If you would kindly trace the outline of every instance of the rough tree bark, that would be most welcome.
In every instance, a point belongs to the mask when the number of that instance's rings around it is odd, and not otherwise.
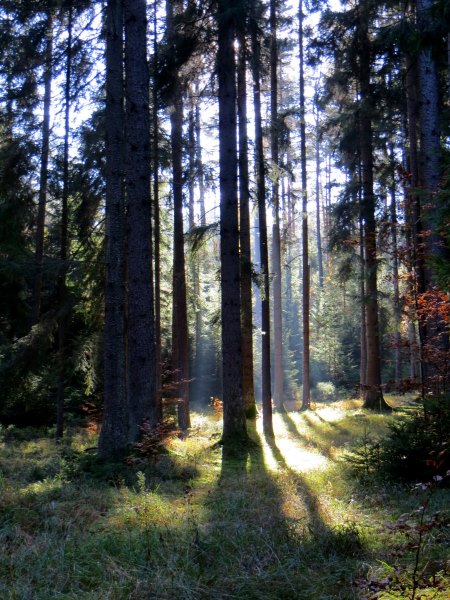
[[[236,67],[234,47],[236,0],[219,0],[217,12],[218,36],[217,65],[219,89],[219,125],[220,201],[220,248],[221,270],[221,305],[223,406],[224,410],[222,444],[228,449],[238,444],[247,442],[246,422],[242,394],[242,342],[241,319],[239,239],[238,218],[237,162]]]
[[[125,44],[126,141],[126,159],[125,163],[127,204],[127,274],[128,296],[127,348],[129,425],[129,441],[132,442],[139,438],[143,426],[154,427],[159,419],[156,398],[156,378],[154,301],[152,255],[152,235],[150,189],[150,150],[149,77],[147,59],[147,25],[145,0],[124,0]]]
[[[106,134],[106,192],[105,215],[105,260],[106,274],[105,297],[105,320],[103,340],[104,352],[104,405],[102,427],[99,440],[99,455],[105,458],[120,454],[128,444],[128,435],[125,340],[125,280],[124,257],[125,224],[124,203],[124,144],[123,13],[121,0],[108,0],[106,15],[106,112],[105,116]]]
[[[245,411],[247,418],[256,418],[256,406],[254,388],[253,353],[253,330],[251,260],[250,227],[249,203],[250,199],[248,153],[246,65],[247,62],[246,40],[246,27],[241,24],[238,30],[239,52],[238,75],[237,73],[238,87],[239,145],[239,215],[241,262],[241,300],[242,322],[242,351],[243,373],[243,394]]]

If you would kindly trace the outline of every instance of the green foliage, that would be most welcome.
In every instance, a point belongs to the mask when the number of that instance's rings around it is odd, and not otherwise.
[[[319,381],[315,387],[315,393],[314,395],[316,400],[323,401],[329,401],[335,399],[337,395],[337,391],[336,387],[333,382],[327,381]]]
[[[450,399],[447,395],[440,398],[427,398],[423,404],[412,410],[409,414],[400,416],[389,424],[388,434],[376,440],[367,430],[362,438],[358,440],[351,452],[347,454],[345,459],[357,472],[368,475],[374,472],[378,472],[394,479],[407,480],[429,481],[434,476],[442,476],[450,467]]]

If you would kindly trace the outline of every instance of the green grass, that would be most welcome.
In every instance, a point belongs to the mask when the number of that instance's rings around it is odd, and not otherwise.
[[[0,599],[177,599],[314,600],[365,598],[411,598],[415,551],[415,530],[406,531],[400,524],[416,520],[404,516],[419,508],[426,492],[412,493],[409,486],[373,479],[357,480],[343,458],[348,448],[368,431],[381,437],[392,417],[363,412],[356,401],[317,404],[313,411],[275,415],[276,442],[268,444],[263,438],[259,421],[250,434],[260,444],[242,455],[223,460],[220,448],[215,447],[222,426],[214,415],[194,414],[191,436],[170,441],[168,452],[151,461],[136,457],[128,464],[106,464],[97,462],[91,449],[97,440],[83,431],[73,431],[60,446],[47,437],[20,439],[9,432],[0,447]],[[449,597],[449,532],[437,525],[425,532],[420,554],[420,590],[415,597],[443,600]],[[432,493],[429,515],[448,508],[450,490],[438,489]]]

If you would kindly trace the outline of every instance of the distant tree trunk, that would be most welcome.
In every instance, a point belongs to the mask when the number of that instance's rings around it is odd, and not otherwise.
[[[408,170],[410,174],[409,185],[407,191],[406,212],[409,223],[411,264],[410,294],[414,301],[417,309],[418,294],[425,292],[425,278],[422,222],[419,187],[418,130],[418,76],[417,61],[413,60],[411,56],[406,55],[406,94],[408,141]],[[415,328],[414,322],[410,321],[409,332],[411,363],[411,376],[415,379],[417,359]],[[418,347],[420,371],[420,379],[423,387],[424,378],[422,354],[423,354],[423,342],[425,335],[423,325],[419,322],[418,336],[419,342]]]
[[[256,188],[258,212],[259,245],[261,280],[260,290],[261,300],[261,397],[263,417],[263,427],[265,435],[274,437],[272,415],[270,341],[270,299],[269,266],[266,205],[265,166],[263,144],[263,136],[261,112],[261,91],[260,80],[261,76],[260,51],[257,34],[256,17],[253,13],[250,25],[252,49],[252,65],[255,133],[255,154]]]
[[[125,338],[125,280],[124,257],[125,224],[124,201],[124,109],[123,86],[123,23],[122,0],[108,0],[106,16],[106,112],[105,116],[106,136],[106,162],[105,249],[106,282],[105,289],[105,323],[103,340],[104,352],[104,403],[102,427],[99,442],[99,453],[103,458],[114,456],[124,450],[128,442],[128,434]]]
[[[67,28],[68,35],[67,42],[67,57],[65,78],[64,101],[64,138],[63,161],[63,186],[61,220],[60,259],[60,270],[57,283],[59,306],[62,313],[58,320],[58,358],[59,366],[56,412],[56,438],[60,440],[63,436],[64,422],[65,369],[66,365],[66,338],[67,318],[65,307],[67,299],[66,279],[69,243],[68,238],[68,211],[69,189],[69,145],[70,123],[71,87],[72,58],[73,4],[71,0],[68,5]]]
[[[127,349],[129,415],[130,419],[129,441],[133,442],[139,438],[143,424],[153,428],[158,422],[158,408],[156,400],[156,372],[154,302],[152,263],[152,236],[150,186],[149,78],[147,60],[147,25],[145,0],[124,0],[125,34],[125,82],[126,104],[126,164],[127,218],[127,262],[128,308]]]
[[[359,68],[359,79],[361,99],[360,104],[360,147],[362,167],[362,214],[364,229],[364,247],[366,270],[366,326],[367,348],[367,377],[364,398],[364,407],[369,409],[388,410],[389,407],[384,400],[381,385],[380,343],[379,334],[378,309],[377,266],[376,230],[375,213],[375,197],[373,189],[373,166],[372,145],[373,141],[372,124],[371,87],[370,83],[371,61],[370,41],[368,35],[368,18],[365,5],[360,9],[359,36],[360,63]]]
[[[199,89],[198,80],[195,85],[196,100],[195,107],[195,127],[196,149],[197,175],[199,190],[200,218],[201,227],[206,225],[205,202],[205,187],[203,163],[202,157],[201,134],[200,102]]]
[[[320,134],[319,111],[316,107],[315,139],[315,151],[316,173],[315,172],[316,179],[315,184],[316,206],[316,225],[317,255],[318,264],[319,284],[320,289],[322,290],[324,285],[324,277],[323,256],[322,243],[321,220],[320,180],[320,170],[321,166],[320,153]]]
[[[251,256],[249,202],[250,198],[249,181],[248,148],[246,64],[247,60],[245,26],[241,25],[238,29],[239,52],[238,77],[238,104],[239,126],[239,172],[240,210],[239,214],[241,262],[241,291],[242,335],[243,387],[244,408],[247,418],[256,419],[256,408],[254,388],[253,355],[253,334]]]
[[[219,99],[220,224],[222,350],[222,376],[224,413],[222,443],[228,449],[238,443],[247,441],[246,421],[242,393],[242,342],[241,319],[239,241],[238,216],[237,162],[236,69],[234,48],[236,0],[219,0],[217,14],[218,34],[217,66],[219,87],[218,91]]]
[[[161,363],[162,359],[161,354],[162,345],[161,330],[161,238],[160,215],[159,184],[159,128],[158,105],[158,92],[155,81],[158,68],[159,55],[157,35],[157,0],[155,0],[153,10],[154,47],[153,58],[153,70],[154,78],[152,92],[152,96],[153,104],[152,109],[153,151],[153,206],[154,228],[154,259],[155,265],[154,269],[155,303],[155,350],[156,372],[155,394],[156,414],[157,420],[161,420],[163,415],[162,404],[162,398]]]
[[[420,52],[418,61],[419,73],[419,85],[420,93],[419,102],[420,134],[420,159],[421,181],[425,195],[422,195],[422,201],[426,207],[422,214],[425,223],[431,234],[425,237],[427,259],[433,255],[443,256],[443,245],[437,232],[434,217],[436,206],[436,195],[438,191],[441,174],[440,160],[441,156],[440,147],[440,119],[438,75],[435,62],[431,48],[426,47]],[[430,11],[434,3],[432,0],[417,0],[417,17],[420,29],[424,29],[430,19]],[[430,265],[426,263],[425,267],[426,273],[427,285],[433,285],[433,278]]]
[[[303,33],[303,1],[300,0],[299,7],[299,43],[300,65],[300,127],[301,149],[301,168],[302,190],[302,268],[303,290],[302,299],[303,339],[303,379],[302,402],[302,409],[306,409],[310,408],[310,274],[308,240],[307,186],[306,155],[306,122],[304,80]]]
[[[398,244],[398,233],[397,206],[395,172],[395,163],[394,148],[392,143],[390,143],[389,157],[391,169],[391,181],[390,188],[391,204],[390,208],[391,218],[392,258],[393,287],[394,289],[394,339],[395,365],[394,380],[397,387],[400,383],[402,375],[401,334],[400,330],[401,322],[401,307],[399,285],[399,267]]]
[[[270,0],[270,82],[271,142],[272,178],[272,197],[274,221],[272,231],[272,274],[274,329],[274,366],[273,370],[274,388],[273,398],[274,404],[279,411],[283,409],[283,338],[282,313],[281,251],[279,195],[279,136],[278,113],[278,51],[277,28],[277,13],[276,0]]]
[[[365,284],[365,269],[364,246],[364,235],[362,221],[360,218],[360,299],[360,379],[360,391],[362,399],[365,393],[367,382],[367,346],[366,323],[366,307]]]
[[[48,178],[48,171],[50,136],[50,122],[51,94],[53,71],[53,9],[48,9],[46,28],[46,43],[44,73],[44,95],[43,112],[42,137],[38,207],[35,238],[35,255],[34,260],[36,269],[33,293],[31,322],[32,326],[39,322],[41,310],[41,301],[43,282],[43,263],[45,232],[45,225],[47,198]]]
[[[183,430],[187,430],[190,426],[189,403],[189,361],[188,338],[186,282],[183,221],[183,168],[182,164],[183,150],[183,102],[181,85],[178,73],[173,73],[173,87],[170,118],[171,128],[171,145],[172,161],[174,220],[173,265],[172,322],[172,362],[173,382],[175,389],[175,394],[178,400],[178,425]],[[167,30],[172,52],[176,53],[174,15],[182,11],[182,4],[177,0],[168,0],[167,5]]]

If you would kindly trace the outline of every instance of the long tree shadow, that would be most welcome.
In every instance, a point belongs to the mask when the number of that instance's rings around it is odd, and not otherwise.
[[[202,556],[199,562],[199,579],[208,586],[202,598],[222,598],[274,600],[339,598],[333,594],[342,584],[342,562],[337,569],[335,555],[340,553],[345,561],[350,555],[356,543],[353,536],[351,543],[346,532],[338,532],[328,525],[323,516],[319,499],[305,478],[291,468],[273,439],[266,440],[278,467],[278,472],[268,471],[263,450],[263,441],[258,438],[259,444],[252,448],[244,449],[239,453],[222,453],[221,471],[216,488],[208,495],[207,504],[208,514],[207,527],[202,527],[199,536],[199,546]],[[329,566],[327,579],[318,577],[325,561]]]

